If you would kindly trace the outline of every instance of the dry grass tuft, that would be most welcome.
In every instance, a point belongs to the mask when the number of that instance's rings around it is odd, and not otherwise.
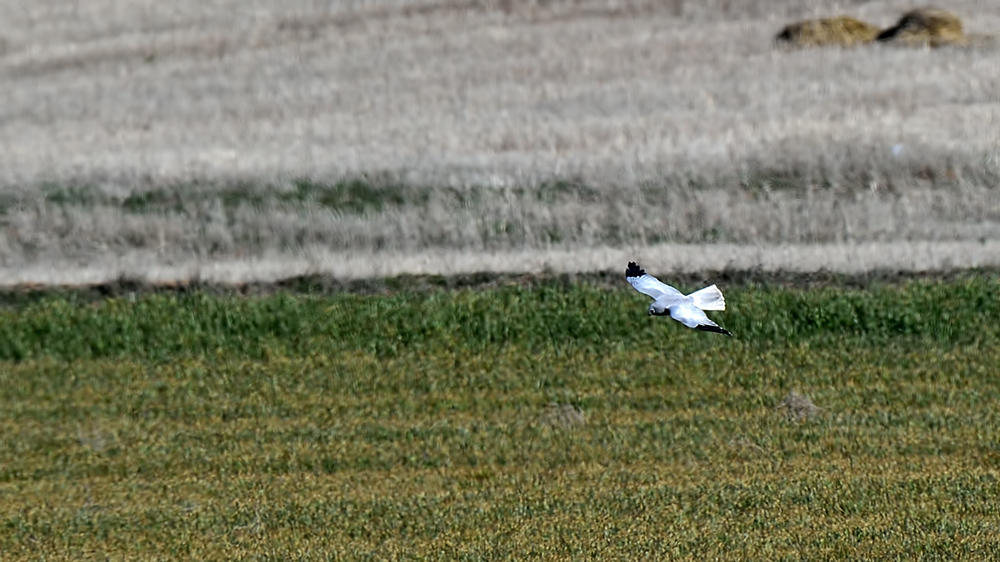
[[[814,404],[808,396],[799,393],[792,390],[776,408],[778,410],[784,410],[787,420],[803,421],[815,417],[822,409]]]
[[[848,16],[839,16],[797,22],[787,25],[776,37],[776,41],[791,47],[841,46],[848,47],[872,42],[879,34],[879,27]]]
[[[117,446],[118,440],[118,436],[114,433],[106,431],[97,426],[93,427],[88,431],[78,424],[76,435],[76,440],[79,445],[92,452],[99,454],[104,453],[113,449]]]
[[[261,519],[260,509],[256,509],[254,520],[247,524],[234,527],[229,534],[229,540],[234,543],[239,544],[246,544],[244,543],[256,544],[267,529]]]
[[[969,41],[963,31],[963,26],[960,18],[952,13],[942,10],[928,7],[913,10],[904,14],[895,26],[885,30],[877,36],[876,40],[880,42],[889,42],[909,46],[923,46],[938,47],[948,45],[967,45]]]
[[[743,436],[737,436],[739,437],[734,437],[727,441],[726,445],[731,449],[738,452],[749,452],[754,455],[773,456],[772,453],[762,446]]]
[[[586,423],[585,416],[583,411],[570,404],[559,405],[555,403],[550,403],[539,417],[538,420],[539,425],[549,427],[567,429],[582,426]]]

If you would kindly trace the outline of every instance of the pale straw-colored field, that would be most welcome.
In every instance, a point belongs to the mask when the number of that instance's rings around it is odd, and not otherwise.
[[[85,283],[126,275],[166,281],[189,277],[232,282],[318,272],[353,278],[406,273],[615,270],[636,255],[657,272],[735,267],[804,270],[933,269],[1000,265],[1000,51],[987,48],[905,48],[880,45],[789,51],[774,47],[773,36],[789,21],[844,13],[886,28],[913,5],[907,2],[729,1],[367,1],[274,3],[261,0],[37,2],[0,1],[0,184],[0,283]],[[937,5],[964,18],[966,31],[990,35],[1000,30],[1000,4],[957,0]]]

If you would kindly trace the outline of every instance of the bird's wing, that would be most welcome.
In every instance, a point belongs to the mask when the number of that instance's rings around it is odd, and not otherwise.
[[[721,291],[714,284],[687,295],[692,298],[695,306],[703,310],[720,311],[725,310],[725,300]]]
[[[636,290],[656,300],[666,297],[682,299],[684,295],[676,289],[663,283],[654,277],[648,274],[634,262],[629,262],[626,272],[626,279]]]
[[[670,314],[672,318],[690,328],[705,331],[720,333],[727,335],[732,336],[732,333],[720,327],[714,322],[708,318],[702,310],[691,304],[685,303],[670,307]]]

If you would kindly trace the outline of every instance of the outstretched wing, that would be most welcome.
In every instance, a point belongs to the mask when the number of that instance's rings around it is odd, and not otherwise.
[[[626,272],[626,279],[636,290],[656,300],[665,297],[669,297],[683,298],[683,294],[676,289],[659,281],[659,280],[648,274],[634,262],[629,262]]]
[[[719,333],[732,336],[732,333],[720,327],[714,322],[708,318],[702,310],[690,304],[681,304],[670,308],[670,314],[672,318],[690,328],[698,330]]]
[[[729,331],[713,323],[705,325],[700,325],[696,327],[697,330],[718,333],[733,337],[733,334]]]
[[[714,284],[687,295],[693,299],[695,306],[703,310],[720,311],[725,310],[725,300],[721,291]]]

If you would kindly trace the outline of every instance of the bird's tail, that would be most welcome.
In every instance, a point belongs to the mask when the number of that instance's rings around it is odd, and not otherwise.
[[[703,310],[720,311],[725,310],[725,300],[721,291],[714,284],[710,286],[699,290],[688,295],[694,299],[694,305]]]

